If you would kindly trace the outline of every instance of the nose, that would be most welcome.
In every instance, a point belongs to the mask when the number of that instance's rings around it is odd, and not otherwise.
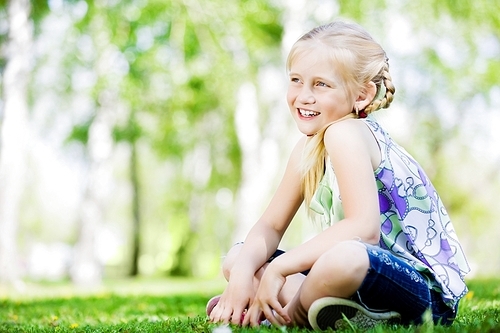
[[[298,97],[297,95],[297,99],[300,103],[305,104],[314,104],[315,102],[315,98],[313,92],[308,87],[304,86],[303,86],[300,91]]]

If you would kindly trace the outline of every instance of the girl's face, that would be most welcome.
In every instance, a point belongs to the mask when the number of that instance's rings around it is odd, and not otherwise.
[[[303,50],[298,53],[293,60],[290,66],[289,77],[289,83],[287,95],[287,101],[292,115],[300,131],[307,135],[313,135],[326,125],[343,117],[352,112],[354,103],[349,102],[344,88],[341,83],[338,73],[329,56],[325,46],[320,45],[307,50]]]

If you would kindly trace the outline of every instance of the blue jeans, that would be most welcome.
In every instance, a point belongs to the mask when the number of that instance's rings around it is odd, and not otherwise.
[[[431,309],[434,324],[451,325],[456,317],[456,310],[449,307],[444,303],[439,293],[430,289],[421,273],[392,253],[377,246],[365,244],[367,248],[370,264],[368,272],[361,286],[351,299],[368,309],[379,310],[395,311],[401,314],[401,324],[405,325],[422,323],[422,317],[426,310]],[[285,252],[277,250],[268,262]],[[308,270],[301,273],[307,276]]]

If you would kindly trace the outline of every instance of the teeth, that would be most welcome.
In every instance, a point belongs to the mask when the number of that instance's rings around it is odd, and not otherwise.
[[[300,114],[305,117],[313,117],[318,115],[321,113],[317,112],[308,110],[299,109]]]

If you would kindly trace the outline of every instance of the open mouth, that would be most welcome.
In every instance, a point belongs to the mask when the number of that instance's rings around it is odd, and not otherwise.
[[[310,110],[298,109],[299,113],[302,117],[309,118],[311,118],[316,116],[320,114],[319,112],[312,111]]]

